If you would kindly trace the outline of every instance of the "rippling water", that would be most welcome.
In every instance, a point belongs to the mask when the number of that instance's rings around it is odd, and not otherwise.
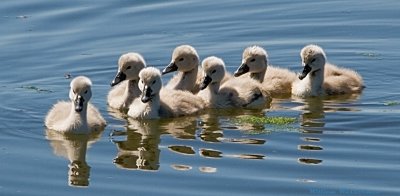
[[[398,1],[294,1],[125,1],[5,1],[0,3],[0,90],[0,174],[0,195],[65,195],[78,194],[93,195],[130,194],[145,195],[331,195],[354,196],[372,195],[377,196],[400,195],[400,131],[400,93],[399,70],[400,18]],[[198,116],[152,121],[126,120],[107,110],[105,98],[111,81],[116,72],[116,62],[121,54],[131,51],[141,52],[149,65],[162,68],[168,64],[173,48],[184,43],[194,45],[202,59],[212,54],[223,58],[232,73],[240,63],[242,50],[248,45],[258,44],[269,50],[269,63],[300,72],[299,50],[306,44],[316,43],[324,47],[330,62],[355,69],[363,76],[367,87],[360,97],[326,99],[276,99],[269,110],[243,110],[209,111]],[[70,80],[68,76],[88,75],[94,83],[92,100],[109,123],[105,130],[88,136],[64,136],[45,130],[42,119],[55,101],[67,99]],[[242,115],[295,117],[297,121],[288,127],[238,123],[237,118]],[[173,74],[163,77],[166,82]]]

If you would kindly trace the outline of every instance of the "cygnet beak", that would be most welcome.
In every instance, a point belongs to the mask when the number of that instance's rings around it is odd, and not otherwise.
[[[152,93],[152,89],[150,87],[146,86],[145,86],[142,93],[141,101],[144,103],[146,103],[150,101],[153,97]]]
[[[162,72],[162,75],[172,72],[176,71],[178,70],[178,66],[173,62],[172,62],[166,67],[165,68]]]
[[[210,76],[206,75],[203,79],[200,85],[200,90],[203,90],[211,83],[212,79]]]
[[[121,72],[118,72],[114,79],[111,83],[111,84],[109,85],[114,86],[118,84],[126,79],[126,74],[124,74],[124,73],[120,71]]]
[[[85,100],[84,100],[82,96],[78,95],[74,102],[75,106],[75,111],[77,112],[81,112],[83,109],[83,104]]]
[[[304,67],[302,73],[297,77],[301,80],[304,79],[307,75],[312,69],[311,66],[310,67],[307,63]]]
[[[238,69],[234,72],[234,76],[237,77],[242,75],[248,72],[249,72],[249,68],[247,64],[243,63],[245,64],[241,64]]]

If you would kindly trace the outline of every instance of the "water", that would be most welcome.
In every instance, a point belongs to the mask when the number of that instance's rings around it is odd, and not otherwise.
[[[2,1],[0,5],[1,26],[0,31],[0,111],[0,195],[109,195],[113,194],[164,195],[330,195],[356,196],[367,195],[379,196],[400,194],[400,138],[399,133],[400,93],[399,70],[400,18],[398,1],[295,1],[145,1],[141,2],[123,1],[55,1],[34,0],[30,1]],[[131,51],[140,52],[145,57],[148,64],[161,69],[169,63],[173,48],[183,43],[194,45],[202,59],[212,54],[224,59],[231,73],[240,65],[242,49],[252,44],[258,44],[269,50],[269,63],[300,72],[299,50],[306,44],[316,43],[324,47],[330,62],[355,69],[363,76],[367,87],[361,96],[355,98],[298,100],[286,99],[276,100],[270,109],[255,111],[209,111],[201,115],[185,118],[147,122],[121,120],[108,111],[105,99],[110,83],[116,72],[116,62],[121,54]],[[42,119],[55,101],[67,99],[70,79],[64,79],[67,74],[89,76],[94,83],[92,100],[109,123],[104,131],[87,137],[61,136],[45,130]],[[259,116],[280,116],[295,117],[298,121],[289,127],[281,127],[239,124],[234,119],[245,114]],[[172,75],[166,75],[162,80],[167,81]]]

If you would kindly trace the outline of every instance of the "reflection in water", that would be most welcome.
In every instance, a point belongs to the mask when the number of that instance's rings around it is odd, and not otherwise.
[[[323,99],[319,98],[309,98],[305,99],[297,100],[297,101],[304,104],[304,105],[297,108],[295,109],[299,109],[303,111],[301,118],[302,125],[304,128],[306,132],[307,130],[306,126],[307,127],[315,128],[318,127],[324,127],[325,124],[324,119],[325,118],[324,107]]]
[[[171,167],[176,170],[181,171],[187,171],[192,169],[192,167],[187,165],[177,164],[172,164]]]
[[[256,138],[257,135],[264,135],[268,128],[264,125],[244,124],[232,123],[232,119],[240,115],[265,116],[265,112],[258,110],[210,110],[200,116],[199,122],[197,117],[185,117],[170,119],[165,119],[141,121],[130,119],[127,120],[128,123],[127,130],[113,132],[113,141],[116,145],[118,149],[118,153],[114,161],[117,167],[129,169],[150,170],[158,170],[160,165],[159,161],[160,153],[159,146],[161,134],[167,134],[181,140],[194,140],[199,139],[205,143],[228,143],[240,145],[258,145],[262,146],[266,144],[265,137],[261,138]],[[302,152],[313,153],[317,151],[323,151],[323,146],[317,144],[322,140],[317,136],[323,133],[325,112],[335,111],[339,108],[344,109],[340,107],[333,107],[337,102],[325,99],[313,98],[295,100],[303,105],[296,108],[302,111],[301,117],[302,133],[308,135],[299,137],[305,144],[298,145],[296,148]],[[168,149],[172,152],[184,155],[196,155],[198,150],[199,157],[219,159],[224,157],[257,160],[265,160],[267,155],[256,153],[239,153],[231,152],[227,155],[223,150],[204,147],[191,146],[187,144],[183,145],[169,144]],[[308,157],[301,157],[297,159],[299,163],[314,165],[322,163],[322,160]],[[170,166],[177,170],[184,171],[191,170],[193,166],[179,163],[175,163]],[[202,166],[198,169],[203,172],[215,172],[218,168]],[[244,138],[241,133],[237,136],[237,131],[248,133]],[[330,105],[330,107],[324,107],[325,104]]]
[[[127,130],[119,131],[114,131],[112,134],[112,141],[116,144],[118,151],[117,157],[113,161],[118,167],[127,169],[152,170],[158,170],[160,165],[159,161],[160,153],[159,146],[161,134],[168,134],[179,139],[187,139],[191,140],[196,139],[195,135],[197,128],[197,117],[180,117],[182,118],[147,120],[136,120],[128,118],[128,126]],[[187,155],[191,155],[195,154],[194,148],[190,146],[178,145],[172,145],[168,147],[171,151]],[[176,165],[172,167],[181,170],[187,170],[192,168],[189,166]],[[126,137],[126,139],[120,139]]]
[[[203,141],[210,142],[229,142],[233,143],[254,144],[264,144],[265,140],[261,139],[243,138],[226,138],[223,132],[227,130],[237,130],[244,131],[247,133],[264,133],[265,129],[264,125],[242,123],[238,124],[236,123],[232,124],[233,120],[232,119],[240,115],[264,116],[264,113],[260,110],[252,110],[224,109],[219,110],[210,110],[208,113],[201,116],[201,132],[200,137]],[[220,127],[220,123],[224,125],[223,127]]]
[[[46,137],[50,142],[51,147],[53,148],[54,154],[64,157],[70,161],[68,175],[68,184],[71,186],[89,186],[90,167],[86,161],[86,154],[88,146],[93,143],[100,139],[101,134],[103,130],[94,132],[88,135],[86,134],[62,133],[57,131],[51,130],[46,130]]]
[[[113,137],[113,143],[115,143],[118,149],[118,153],[116,158],[114,160],[115,165],[120,168],[129,169],[152,170],[159,170],[159,157],[160,151],[158,145],[160,142],[160,135],[159,124],[157,120],[153,121],[140,121],[129,119],[129,123],[127,131],[123,132],[117,132],[113,133],[113,136],[117,135],[126,135],[126,140],[119,141],[115,140],[118,137]]]
[[[120,168],[139,170],[158,170],[160,165],[159,161],[160,153],[159,146],[161,134],[170,135],[181,140],[194,140],[199,139],[207,143],[228,143],[240,145],[265,145],[267,140],[253,137],[257,135],[248,134],[244,138],[240,133],[239,136],[231,136],[237,134],[237,131],[242,131],[249,134],[247,127],[239,127],[235,124],[230,124],[232,117],[239,115],[252,115],[263,116],[264,112],[260,110],[230,110],[210,110],[205,114],[200,116],[201,120],[199,122],[197,117],[185,117],[170,119],[144,120],[135,120],[127,118],[127,130],[115,131],[112,134],[112,142],[116,144],[118,150],[118,154],[114,160],[115,165]],[[196,155],[198,150],[199,156],[206,158],[220,158],[224,157],[257,160],[263,160],[266,156],[262,154],[254,153],[234,153],[224,154],[221,150],[198,147],[198,149],[187,144],[183,145],[169,144],[168,149],[172,152],[184,155]],[[176,170],[183,171],[191,170],[193,166],[179,163],[174,163],[170,166]],[[217,172],[217,168],[208,166],[198,166],[199,171],[209,173]],[[256,129],[265,130],[265,128],[262,124],[260,127],[256,127]],[[219,127],[222,123],[224,127]],[[224,132],[229,133],[224,136]],[[124,119],[124,116],[119,117]],[[255,128],[253,125],[251,129]],[[250,136],[254,138],[247,138]]]
[[[217,172],[217,168],[211,167],[199,167],[199,170],[204,173],[213,173]]]
[[[129,117],[128,116],[128,115],[122,111],[118,110],[119,109],[112,108],[108,106],[107,108],[108,112],[108,114],[109,114],[113,117],[120,120],[124,120]]]
[[[256,130],[256,132],[260,133],[265,129],[264,125],[244,124],[232,124],[232,117],[236,117],[239,115],[252,115],[259,116],[265,114],[261,111],[263,110],[224,109],[219,110],[209,110],[207,114],[203,114],[201,117],[201,130],[200,139],[206,142],[234,143],[237,144],[263,145],[266,143],[265,139],[253,138],[243,138],[229,137],[223,134],[228,130],[243,131],[247,133]],[[199,150],[199,154],[204,157],[209,158],[215,158],[230,157],[244,159],[264,159],[265,155],[254,154],[250,153],[246,154],[225,154],[219,150],[211,149],[206,149],[204,148]],[[220,127],[220,123],[224,125],[224,127]]]
[[[312,134],[321,134],[323,133],[322,129],[325,125],[324,119],[325,117],[324,104],[323,99],[319,98],[309,98],[305,99],[299,99],[295,101],[305,104],[302,106],[300,106],[294,109],[302,110],[301,119],[301,125],[303,129],[302,133],[308,135],[301,138],[303,141],[316,143],[315,142],[320,142],[320,138],[314,136],[307,136]],[[303,151],[310,151],[308,152],[316,151],[320,151],[324,148],[316,145],[304,144],[302,145],[298,145],[298,150]],[[297,159],[299,163],[312,165],[319,164],[323,161],[318,159],[312,158],[304,158],[302,157]]]
[[[299,145],[298,148],[300,150],[307,150],[311,151],[318,150],[323,150],[323,148],[319,146],[311,145]]]
[[[222,138],[221,141],[223,142],[227,142],[243,144],[250,144],[261,145],[267,142],[263,139],[244,138]]]
[[[253,154],[241,154],[237,155],[230,155],[230,157],[233,157],[243,159],[250,159],[261,160],[265,158],[265,155]]]
[[[259,109],[255,110],[243,109],[220,109],[218,110],[210,110],[205,114],[201,115],[201,132],[200,137],[203,141],[210,142],[227,142],[231,141],[232,142],[238,141],[241,139],[230,139],[224,138],[223,130],[228,130],[243,130],[241,131],[260,133],[264,131],[265,129],[264,125],[247,124],[243,123],[239,125],[240,124],[232,124],[232,119],[240,115],[247,115],[262,116],[264,115],[263,111]],[[244,140],[243,143],[247,143]],[[223,127],[220,126],[223,125]]]
[[[298,161],[299,163],[308,164],[319,164],[323,161],[319,159],[307,158],[299,158]]]
[[[208,131],[210,130],[203,129],[202,133],[200,135],[200,139],[206,142],[213,142],[215,143],[220,142],[221,138],[223,138],[223,132],[221,131]]]
[[[221,158],[222,156],[222,152],[218,151],[219,150],[207,149],[200,149],[200,155],[205,157],[212,158]]]
[[[196,139],[195,133],[196,133],[198,123],[197,118],[197,117],[190,116],[188,117],[183,117],[166,119],[162,119],[158,120],[158,124],[159,122],[160,124],[161,129],[165,131],[166,133],[170,134],[176,138],[181,139],[188,139],[192,140]]]
[[[320,142],[320,138],[308,137],[303,137],[303,139],[302,137],[303,141],[310,142]]]
[[[200,139],[206,142],[211,142],[216,143],[221,141],[219,141],[223,136],[223,131],[220,127],[220,124],[219,119],[217,115],[212,113],[215,110],[209,110],[209,113],[205,114],[201,116],[201,122],[200,124],[201,128]]]
[[[175,145],[167,147],[172,151],[182,154],[189,155],[194,155],[195,153],[195,149],[194,151],[193,147],[187,146],[182,146]]]
[[[197,118],[187,117],[173,120],[175,121],[164,120],[160,122],[165,133],[167,133],[179,139],[199,139],[207,144],[208,143],[232,143],[240,145],[244,144],[251,145],[262,145],[266,143],[264,139],[240,137],[229,137],[224,135],[225,130],[229,132],[233,130],[233,134],[238,131],[243,131],[234,126],[230,126],[231,118],[240,114],[253,114],[262,115],[263,113],[259,110],[253,110],[221,109],[219,110],[209,110],[204,114],[200,116],[200,120],[198,123]],[[224,157],[246,159],[255,159],[259,160],[265,158],[265,155],[251,153],[237,154],[224,154],[222,151],[215,149],[204,148],[198,147],[198,153],[201,157],[218,159]],[[184,155],[196,155],[197,150],[194,146],[182,145],[174,145],[168,145],[168,149],[172,152]],[[193,170],[193,166],[179,163],[180,164],[175,163],[170,166],[176,170],[183,171]],[[200,172],[211,173],[217,172],[217,168],[208,166],[199,166],[198,168]],[[222,123],[225,127],[219,127]],[[196,136],[196,131],[200,131],[198,133]]]
[[[180,164],[172,164],[171,167],[176,170],[181,171],[188,171],[192,169],[192,166]],[[198,168],[200,172],[207,173],[213,173],[217,172],[217,168],[205,166],[201,166]]]
[[[326,112],[345,111],[356,111],[356,109],[348,107],[343,107],[343,103],[347,104],[353,102],[359,98],[359,95],[345,95],[343,96],[332,96],[324,98],[318,97],[303,99],[294,99],[294,102],[303,103],[303,105],[292,109],[302,110],[301,118],[303,130],[302,133],[308,135],[301,138],[303,141],[313,143],[313,144],[306,144],[298,145],[298,150],[303,151],[311,152],[315,152],[322,151],[324,147],[314,144],[320,141],[322,140],[314,135],[323,133],[323,127],[325,127],[325,122],[324,120]],[[315,158],[306,158],[302,157],[298,158],[298,162],[304,164],[312,165],[316,165],[321,164],[323,160]]]
[[[350,103],[356,101],[359,97],[359,95],[343,95],[341,96],[332,96],[324,98],[318,97],[314,97],[303,99],[293,99],[293,103],[294,102],[302,103],[304,105],[297,107],[291,109],[299,110],[303,111],[301,115],[302,119],[302,125],[306,131],[310,130],[305,127],[315,128],[320,127],[325,127],[324,117],[326,112],[344,111],[357,111],[357,109],[349,107],[344,107],[342,103]],[[310,132],[315,132],[314,130]]]

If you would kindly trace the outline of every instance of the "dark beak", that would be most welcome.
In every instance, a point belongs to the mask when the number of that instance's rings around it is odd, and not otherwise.
[[[75,101],[75,111],[77,112],[81,112],[83,109],[83,104],[85,100],[84,100],[82,96],[78,95],[77,99]]]
[[[240,67],[234,72],[234,76],[237,77],[242,75],[248,72],[249,72],[249,68],[247,64],[244,64],[240,65]]]
[[[211,83],[212,79],[210,76],[206,75],[203,79],[200,85],[200,90],[203,90]]]
[[[177,71],[178,69],[177,65],[173,62],[171,63],[162,71],[162,75],[172,72]]]
[[[298,76],[300,80],[304,79],[307,75],[312,69],[308,64],[306,64],[303,69],[302,73]]]
[[[126,75],[122,72],[118,72],[114,79],[111,83],[111,86],[114,86],[118,84],[126,79]]]
[[[152,93],[152,89],[150,87],[146,86],[145,86],[142,93],[141,101],[144,103],[145,103],[149,102],[152,98],[153,97]]]

